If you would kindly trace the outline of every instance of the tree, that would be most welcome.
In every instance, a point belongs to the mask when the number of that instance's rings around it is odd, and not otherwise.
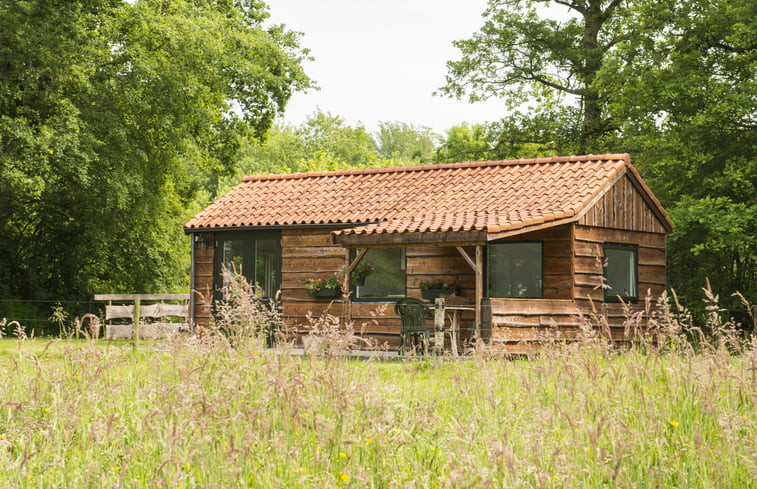
[[[376,166],[380,160],[375,141],[362,125],[350,126],[340,117],[327,112],[317,111],[306,118],[304,123],[297,126],[275,124],[267,136],[262,142],[254,138],[248,138],[243,145],[237,167],[237,174],[226,180],[224,190],[237,183],[240,174],[282,173],[330,170]]]
[[[627,14],[625,4],[620,0],[490,0],[484,15],[483,27],[469,39],[454,42],[462,54],[461,60],[448,62],[447,84],[441,89],[443,93],[459,98],[467,94],[471,101],[503,96],[510,110],[515,110],[529,100],[538,106],[535,126],[541,129],[543,120],[562,124],[569,122],[575,129],[579,151],[584,153],[595,148],[599,139],[616,128],[606,109],[608,95],[598,83],[607,55],[619,43],[632,37],[634,32],[625,21]],[[555,5],[566,6],[568,14],[563,21],[540,16],[539,11]],[[516,119],[524,120],[527,116],[518,112]],[[553,125],[547,132],[554,130],[557,126]],[[531,135],[539,137],[539,130]],[[541,144],[549,141],[531,141]]]
[[[698,298],[707,278],[723,297],[739,289],[753,300],[757,295],[757,118],[757,3],[745,0],[680,0],[651,4],[636,14],[640,17],[663,19],[667,27],[660,32],[648,34],[642,42],[621,44],[610,60],[623,76],[601,80],[615,95],[610,108],[621,125],[622,144],[634,154],[634,160],[674,219],[676,226],[669,243],[669,282],[688,301]],[[735,308],[739,301],[731,300]]]
[[[299,48],[298,37],[281,26],[262,27],[268,10],[258,1],[163,0],[62,2],[28,0],[0,3],[0,203],[0,293],[8,298],[87,297],[93,292],[133,292],[166,290],[185,286],[188,269],[187,244],[181,230],[186,210],[197,191],[231,169],[241,138],[250,133],[262,136],[293,93],[310,85],[300,66],[307,53]]]
[[[379,132],[376,135],[379,155],[386,159],[402,160],[408,163],[429,161],[432,157],[435,149],[434,140],[435,135],[430,127],[416,126],[395,120],[394,122],[379,122]]]

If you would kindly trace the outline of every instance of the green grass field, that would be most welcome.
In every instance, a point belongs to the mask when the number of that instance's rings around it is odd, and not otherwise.
[[[255,341],[234,348],[192,344],[163,345],[162,352],[145,345],[133,353],[128,344],[27,340],[21,344],[6,338],[0,344],[0,487],[208,487],[634,487],[757,488],[757,380],[757,355],[752,348],[737,356],[719,350],[701,353],[619,352],[598,345],[547,350],[533,359],[510,360],[484,354],[461,361],[434,358],[408,361],[357,361],[339,357],[299,357],[262,350]]]

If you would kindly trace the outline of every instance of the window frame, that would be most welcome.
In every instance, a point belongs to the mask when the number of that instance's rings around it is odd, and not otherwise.
[[[257,242],[264,240],[276,241],[278,254],[278,289],[274,291],[266,291],[266,297],[270,299],[276,299],[282,287],[282,253],[281,230],[251,231],[239,231],[216,232],[214,237],[213,250],[214,254],[213,265],[213,294],[214,302],[223,299],[222,294],[223,283],[222,272],[222,257],[221,242],[233,240],[241,240],[244,244],[244,249],[242,255],[243,268],[242,272],[246,279],[255,287],[256,283],[256,262]]]
[[[638,302],[639,278],[638,244],[607,242],[603,243],[603,283],[605,286],[603,290],[604,301],[608,303],[619,303],[623,302],[632,303]],[[633,258],[633,268],[634,266],[633,281],[634,295],[625,296],[616,293],[612,293],[611,289],[607,287],[607,266],[609,263],[607,253],[607,249],[614,250],[631,251]]]
[[[400,249],[402,253],[402,262],[401,269],[404,273],[403,295],[394,297],[358,297],[357,284],[350,280],[350,289],[352,302],[372,303],[392,303],[402,298],[407,298],[407,283],[408,279],[407,268],[407,247],[369,247],[368,250],[375,249]],[[350,263],[356,258],[358,253],[361,248],[350,248]],[[361,263],[365,260],[368,253],[361,259]]]
[[[520,240],[514,241],[491,242],[487,244],[486,251],[484,255],[485,285],[485,296],[491,298],[520,299],[544,299],[544,242],[541,240]],[[491,279],[492,273],[489,260],[491,246],[511,245],[512,244],[538,244],[540,247],[540,265],[541,269],[540,286],[540,295],[536,296],[508,296],[492,295],[491,284]]]

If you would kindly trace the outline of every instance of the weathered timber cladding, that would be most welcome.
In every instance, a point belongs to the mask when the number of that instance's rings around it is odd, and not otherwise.
[[[343,297],[333,301],[326,298],[314,298],[308,295],[303,285],[304,279],[334,275],[347,261],[347,252],[342,246],[331,244],[330,229],[307,230],[294,229],[282,231],[282,312],[287,325],[296,330],[303,330],[309,327],[307,316],[317,317],[325,312],[340,317],[347,317]],[[471,268],[454,247],[445,246],[420,245],[406,247],[407,296],[420,298],[421,294],[417,284],[423,281],[440,281],[457,284],[461,288],[460,302],[473,303],[475,294],[475,276]],[[380,341],[387,341],[393,345],[397,344],[400,327],[399,318],[394,314],[393,303],[361,302],[352,302],[350,313],[355,330],[371,335]],[[462,316],[461,324],[473,323],[473,317],[467,313]],[[472,254],[473,248],[465,248]],[[462,338],[468,334],[463,330]]]
[[[344,317],[343,303],[339,297],[336,301],[325,298],[314,298],[309,296],[303,284],[304,279],[333,276],[346,261],[345,249],[331,243],[330,229],[309,230],[305,229],[282,230],[282,288],[281,292],[282,312],[285,321],[290,328],[301,329],[306,325],[308,312],[315,318],[327,312],[338,317]]]
[[[214,233],[200,233],[207,238],[206,242],[212,244],[203,250],[196,247],[194,253],[194,289],[192,292],[194,295],[194,323],[205,326],[209,324],[211,317],[211,307],[213,296],[213,275],[214,249],[212,245],[214,241]]]
[[[625,175],[616,182],[583,216],[578,222],[580,225],[655,233],[664,233],[665,230],[662,223],[637,187],[629,176]]]
[[[666,278],[665,251],[666,235],[662,233],[648,233],[588,227],[576,225],[574,232],[575,237],[574,256],[574,284],[576,304],[586,314],[590,314],[593,308],[598,312],[605,312],[611,319],[611,324],[615,325],[623,320],[622,306],[617,304],[603,304],[604,294],[601,286],[603,282],[603,243],[638,244],[638,290],[640,302],[649,294],[654,300],[665,290]],[[641,308],[644,304],[636,304],[633,309]]]

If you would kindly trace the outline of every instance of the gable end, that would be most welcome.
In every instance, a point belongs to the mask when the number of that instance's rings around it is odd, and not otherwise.
[[[586,209],[579,218],[577,222],[581,225],[643,232],[664,233],[669,231],[670,227],[655,204],[646,195],[641,186],[636,182],[631,173],[625,171],[623,176],[615,181],[598,199],[595,203]]]

